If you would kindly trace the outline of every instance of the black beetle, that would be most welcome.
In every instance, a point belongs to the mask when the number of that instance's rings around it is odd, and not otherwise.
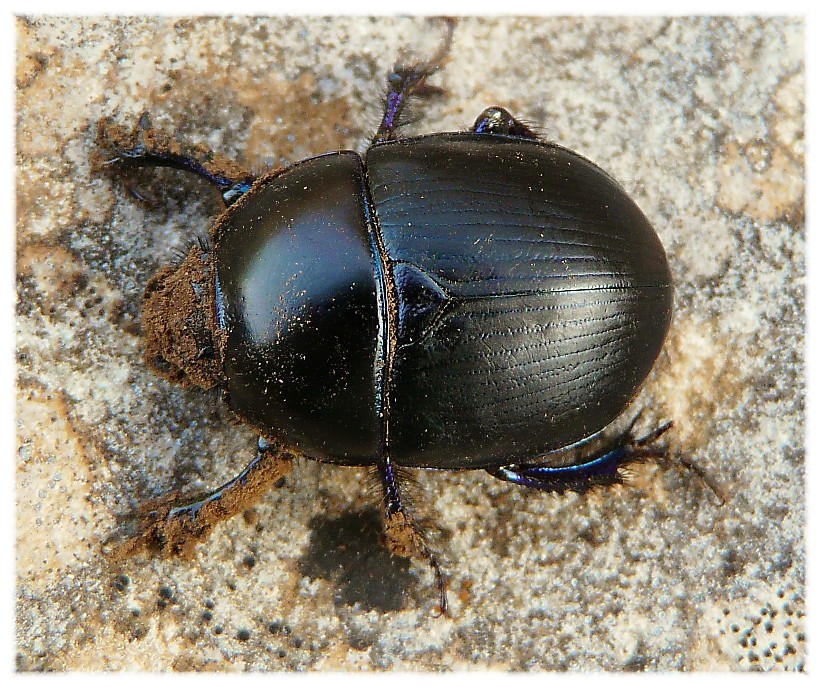
[[[376,466],[382,480],[387,539],[394,554],[424,556],[438,576],[441,610],[446,610],[445,584],[439,566],[402,501],[397,468],[482,469],[503,480],[556,493],[621,482],[624,465],[667,454],[657,441],[671,422],[638,440],[629,429],[600,447],[591,441],[627,408],[656,360],[671,322],[673,287],[665,252],[648,219],[613,178],[576,152],[539,140],[532,130],[500,107],[487,108],[469,131],[397,139],[396,132],[408,97],[432,91],[425,81],[445,59],[453,24],[446,43],[430,62],[392,70],[380,128],[363,156],[351,151],[329,153],[253,178],[202,150],[186,154],[171,140],[151,130],[146,118],[132,134],[104,121],[99,140],[117,162],[176,167],[199,175],[220,188],[227,209],[212,228],[209,242],[194,243],[185,259],[154,274],[145,291],[143,318],[147,360],[158,372],[178,383],[221,389],[226,405],[260,435],[256,457],[241,474],[212,493],[189,499],[174,494],[146,503],[139,532],[122,545],[126,553],[148,544],[175,553],[187,551],[222,519],[239,512],[288,471],[294,454],[336,464]],[[582,457],[565,466],[554,458],[572,448]]]

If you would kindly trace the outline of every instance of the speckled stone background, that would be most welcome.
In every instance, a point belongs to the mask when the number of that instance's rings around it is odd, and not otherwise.
[[[221,526],[190,562],[137,558],[115,566],[102,554],[102,541],[141,499],[175,487],[206,488],[233,476],[251,456],[253,436],[229,421],[216,396],[177,389],[146,370],[141,361],[139,310],[142,289],[150,274],[209,226],[220,201],[204,184],[166,170],[124,177],[92,170],[96,121],[107,114],[128,125],[147,109],[156,125],[262,168],[333,149],[362,146],[377,123],[382,77],[401,49],[431,55],[442,33],[441,24],[421,18],[337,19],[20,18],[18,22],[17,111],[18,436],[17,473],[17,649],[19,670],[456,670],[801,670],[805,668],[804,603],[804,26],[800,19],[681,19],[501,18],[460,20],[447,67],[432,80],[449,92],[431,102],[408,133],[465,128],[489,104],[501,104],[540,127],[545,137],[576,149],[611,171],[639,203],[663,237],[677,285],[677,309],[668,344],[640,399],[647,423],[675,418],[674,444],[722,482],[730,497],[723,507],[689,473],[646,467],[631,486],[579,497],[535,494],[480,473],[421,473],[414,493],[417,511],[438,526],[434,542],[450,581],[451,618],[436,618],[431,573],[422,565],[391,561],[380,546],[367,471],[304,462],[252,511]]]

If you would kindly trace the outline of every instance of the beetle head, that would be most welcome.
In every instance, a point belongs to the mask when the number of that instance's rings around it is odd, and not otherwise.
[[[194,244],[181,264],[165,266],[149,280],[144,293],[142,316],[143,331],[146,345],[145,357],[148,364],[161,375],[172,381],[186,386],[191,384],[207,389],[214,387],[222,381],[221,356],[214,340],[215,325],[212,265],[210,253],[202,245]]]

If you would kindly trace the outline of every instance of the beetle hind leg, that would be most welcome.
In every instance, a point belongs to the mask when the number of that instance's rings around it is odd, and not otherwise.
[[[183,498],[178,490],[144,502],[136,513],[136,533],[115,544],[111,552],[117,558],[124,558],[145,549],[163,554],[189,557],[193,552],[194,546],[207,538],[218,523],[248,509],[271,487],[287,475],[291,467],[291,456],[281,450],[279,446],[260,438],[255,458],[244,470],[231,480],[212,492]]]
[[[388,549],[392,554],[408,558],[421,557],[429,564],[434,573],[439,594],[439,610],[442,615],[448,615],[448,606],[446,588],[446,581],[438,562],[414,519],[402,502],[399,489],[397,469],[388,458],[378,467],[385,495],[383,517]]]
[[[636,439],[632,433],[634,423],[605,447],[586,456],[582,462],[565,466],[556,466],[529,464],[516,464],[486,470],[492,475],[500,479],[531,488],[563,494],[568,491],[583,492],[596,487],[623,483],[631,466],[654,459],[663,461],[668,458],[667,446],[658,443],[659,439],[673,426],[673,422],[666,422],[645,436]]]
[[[123,164],[147,167],[168,167],[195,174],[218,188],[222,194],[224,204],[228,207],[250,189],[255,177],[249,174],[237,164],[213,152],[205,146],[193,146],[185,151],[174,138],[152,128],[148,114],[144,113],[132,130],[116,125],[106,118],[99,122],[97,136],[98,152],[96,157],[98,166],[105,167],[114,164]]]

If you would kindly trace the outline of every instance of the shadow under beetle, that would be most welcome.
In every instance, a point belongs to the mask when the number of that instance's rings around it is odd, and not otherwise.
[[[206,150],[184,151],[172,139],[152,130],[145,117],[131,133],[104,120],[98,135],[112,162],[179,168],[202,177],[220,189],[227,208],[212,228],[209,241],[194,243],[183,261],[159,270],[146,286],[142,310],[147,361],[158,373],[179,384],[219,389],[230,411],[260,434],[255,458],[239,475],[212,493],[185,499],[177,492],[142,504],[137,533],[120,545],[123,554],[147,547],[185,554],[220,521],[242,511],[289,471],[294,455],[341,465],[376,466],[383,486],[383,515],[388,546],[396,555],[425,558],[436,574],[442,612],[447,609],[446,584],[438,563],[403,501],[399,468],[483,469],[501,480],[556,493],[622,482],[625,465],[667,455],[658,441],[671,422],[638,439],[630,429],[600,446],[591,440],[626,410],[656,360],[671,322],[673,287],[665,252],[648,219],[613,178],[576,152],[543,141],[502,107],[490,107],[480,114],[471,130],[401,139],[396,135],[408,98],[432,92],[425,80],[439,68],[448,51],[453,27],[449,22],[447,40],[430,62],[395,68],[388,76],[382,121],[366,153],[330,152],[254,178]],[[574,464],[561,466],[554,458],[570,449],[581,454]]]

